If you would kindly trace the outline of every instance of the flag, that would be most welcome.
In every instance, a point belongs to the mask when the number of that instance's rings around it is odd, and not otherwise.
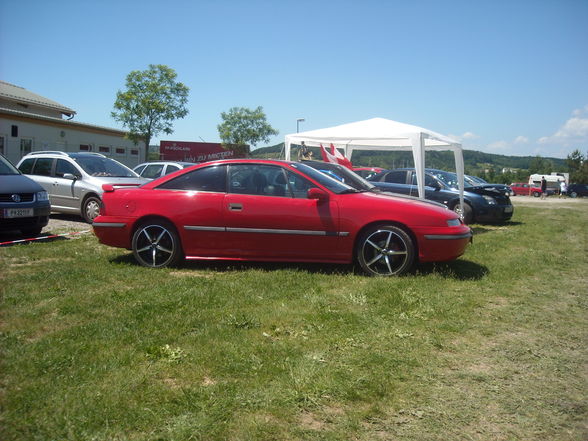
[[[352,169],[352,165],[351,161],[341,154],[335,147],[331,142],[331,151],[332,155],[336,158],[337,163],[346,167],[350,169]]]

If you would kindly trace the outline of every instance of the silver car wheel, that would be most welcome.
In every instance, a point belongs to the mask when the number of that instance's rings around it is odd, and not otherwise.
[[[370,230],[361,237],[358,249],[358,260],[363,270],[370,275],[385,276],[398,275],[409,270],[413,263],[415,254],[414,250],[414,246],[410,237],[405,231],[398,227],[392,226],[384,226],[374,230]]]
[[[95,218],[98,217],[100,210],[100,201],[97,197],[91,196],[85,200],[83,208],[82,215],[86,222],[92,223]]]
[[[133,236],[132,245],[134,256],[139,263],[144,266],[154,268],[159,268],[171,265],[177,263],[181,256],[180,246],[178,237],[171,227],[162,223],[154,223],[152,224],[146,224],[138,228]]]

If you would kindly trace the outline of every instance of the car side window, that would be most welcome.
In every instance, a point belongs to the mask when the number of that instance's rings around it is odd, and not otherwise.
[[[23,174],[31,174],[34,162],[34,158],[30,158],[32,159],[27,159],[22,162],[18,168]]]
[[[142,165],[134,169],[134,170],[137,174],[142,175],[142,171],[145,169],[146,165]]]
[[[145,169],[142,174],[142,177],[150,179],[154,179],[160,177],[161,173],[162,170],[164,166],[161,164],[150,164],[152,165],[147,165]]]
[[[236,164],[229,167],[229,192],[239,194],[291,197],[291,193],[287,185],[283,167],[268,165]]]
[[[392,171],[386,174],[384,178],[384,182],[390,183],[394,183],[405,184],[406,182],[406,171],[401,170],[403,171],[398,170],[400,171]]]
[[[168,164],[166,169],[165,171],[165,175],[170,174],[176,171],[180,170],[180,167],[170,164]]]
[[[297,174],[287,170],[288,183],[291,189],[294,198],[307,199],[308,190],[317,186],[303,177]]]
[[[439,186],[438,182],[431,176],[427,174],[425,174],[425,184],[423,185],[430,187],[438,188]],[[411,185],[418,185],[417,183],[416,174],[415,172],[412,172],[411,181]]]
[[[33,175],[47,176],[51,175],[52,166],[54,160],[51,158],[38,158],[34,165],[32,172]]]
[[[62,159],[58,159],[57,162],[55,172],[55,176],[62,178],[66,173],[72,174],[78,177],[81,177],[81,173],[69,162]]]
[[[226,192],[226,166],[218,166],[200,168],[191,172],[185,173],[162,184],[157,187],[159,189],[186,190],[197,191],[220,192]]]

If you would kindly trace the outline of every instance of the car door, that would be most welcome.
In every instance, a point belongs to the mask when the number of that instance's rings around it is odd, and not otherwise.
[[[229,166],[228,191],[224,203],[225,221],[229,246],[227,251],[230,255],[269,260],[278,259],[282,260],[286,259],[310,261],[315,260],[328,260],[338,253],[338,233],[339,224],[337,203],[331,199],[323,201],[308,198],[308,189],[318,186],[301,175],[276,165],[237,164]]]
[[[393,170],[388,172],[382,173],[377,175],[371,179],[377,187],[384,191],[407,195],[411,194],[411,186],[407,182],[407,170]]]
[[[47,192],[49,196],[52,206],[55,197],[51,174],[52,174],[52,171],[54,160],[53,158],[36,158],[32,167],[30,171],[30,177],[41,185]]]
[[[427,173],[425,173],[425,199],[434,201],[444,203],[456,197],[456,192],[449,191],[445,189],[445,186],[434,177]],[[418,189],[415,171],[410,171],[410,195],[418,197]]]
[[[154,190],[154,198],[151,202],[154,206],[158,206],[161,213],[165,213],[174,223],[181,238],[183,251],[187,257],[219,257],[226,256],[227,241],[223,205],[226,187],[226,165],[214,165],[207,167],[203,167],[181,175],[163,183]]]
[[[52,179],[52,188],[51,201],[53,206],[65,209],[75,210],[79,208],[80,200],[79,191],[76,191],[76,184],[82,177],[81,172],[72,164],[68,161],[63,159],[57,159]],[[71,179],[73,175],[76,179]],[[67,177],[63,177],[66,175],[70,175]]]

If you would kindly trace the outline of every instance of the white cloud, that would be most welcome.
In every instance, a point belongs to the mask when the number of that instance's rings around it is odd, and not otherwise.
[[[584,144],[588,142],[588,105],[581,109],[577,109],[572,112],[572,117],[568,119],[556,133],[550,136],[541,137],[538,141],[541,144],[558,144],[566,147],[579,144]]]
[[[448,135],[450,137],[460,142],[464,140],[471,140],[479,138],[479,136],[473,133],[468,131],[469,132],[466,132],[461,135],[456,135],[452,134]]]
[[[517,136],[514,141],[514,144],[525,144],[529,142],[529,140],[527,137],[520,135],[522,136]]]
[[[487,147],[490,151],[501,150],[506,150],[510,147],[510,143],[506,141],[502,140],[498,141],[488,144]]]

